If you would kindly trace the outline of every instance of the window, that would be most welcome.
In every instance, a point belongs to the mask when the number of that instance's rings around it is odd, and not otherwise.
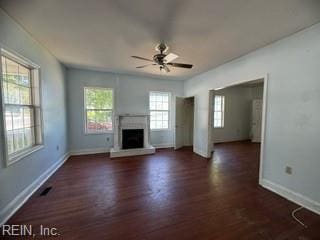
[[[153,130],[169,129],[169,111],[170,93],[162,92],[150,92],[149,100],[150,116],[150,128]]]
[[[84,89],[85,101],[85,127],[86,133],[103,133],[112,131],[113,107],[113,90],[105,88],[93,88],[89,87]]]
[[[224,96],[222,96],[216,95],[214,99],[214,128],[223,128],[224,126]]]
[[[42,144],[41,110],[40,105],[40,94],[39,73],[39,69],[31,63],[4,50],[1,50],[2,82],[2,94],[5,131],[7,159],[8,164],[12,163],[22,158],[32,152]]]

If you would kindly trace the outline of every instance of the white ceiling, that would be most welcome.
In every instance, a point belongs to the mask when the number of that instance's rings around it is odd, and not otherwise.
[[[185,79],[208,70],[312,25],[320,21],[320,0],[314,0],[170,0],[26,0],[0,0],[0,6],[58,58],[61,62],[67,65],[92,69],[157,77],[171,79]],[[134,68],[145,63],[129,56],[137,55],[149,58],[156,53],[153,47],[162,40],[170,46],[170,50],[180,56],[175,62],[190,63],[195,64],[192,70],[172,68],[170,74],[161,74],[158,68],[154,67],[139,69]]]

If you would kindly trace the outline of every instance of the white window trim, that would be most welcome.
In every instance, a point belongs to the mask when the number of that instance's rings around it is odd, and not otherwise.
[[[149,91],[148,101],[149,115],[152,115],[149,113],[152,111],[158,111],[156,110],[151,110],[150,107],[150,97],[151,93],[159,93],[163,94],[164,93],[169,94],[168,105],[168,110],[157,110],[160,111],[168,111],[168,128],[155,129],[151,129],[151,125],[150,127],[150,131],[154,132],[167,131],[171,131],[171,118],[172,120],[171,113],[171,108],[172,102],[171,104],[172,96],[172,92],[168,91]],[[149,121],[151,122],[151,116]]]
[[[84,116],[83,123],[83,134],[86,135],[102,135],[114,133],[114,129],[115,125],[114,126],[115,112],[114,107],[115,105],[115,101],[114,88],[106,87],[88,86],[84,86],[83,91],[83,118]],[[90,132],[87,131],[87,127],[86,106],[86,94],[85,96],[86,89],[96,89],[111,90],[112,92],[112,130],[106,130],[102,131]]]
[[[13,164],[23,159],[29,155],[44,148],[44,135],[43,126],[42,103],[42,90],[41,85],[40,66],[34,63],[30,60],[11,50],[9,51],[0,46],[0,99],[1,113],[2,111],[1,123],[3,130],[2,136],[1,137],[4,141],[4,148],[3,150],[6,168]],[[8,146],[6,134],[7,131],[5,121],[5,116],[4,112],[5,106],[3,90],[3,82],[2,75],[3,77],[2,64],[2,60],[1,56],[4,56],[13,60],[31,69],[31,75],[33,70],[38,70],[39,97],[40,105],[39,107],[40,111],[40,118],[41,140],[42,140],[41,144],[37,144],[12,154],[13,155],[9,156],[8,151]]]
[[[214,129],[223,129],[225,126],[225,96],[223,95],[215,95],[214,98],[214,103],[213,118],[213,125]],[[223,107],[221,112],[222,114],[222,118],[221,120],[222,126],[220,126],[216,127],[214,124],[215,119],[214,116],[215,111],[216,113],[215,108],[215,96],[219,96],[222,97],[223,101]]]

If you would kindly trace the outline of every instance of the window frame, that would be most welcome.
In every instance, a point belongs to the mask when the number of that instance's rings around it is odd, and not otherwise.
[[[171,105],[172,93],[168,91],[149,91],[148,101],[149,113],[149,119],[150,131],[155,131],[153,132],[162,131],[170,131],[171,129]],[[150,105],[150,97],[152,93],[168,94],[168,110],[151,110]],[[168,128],[158,128],[152,129],[151,126],[151,111],[158,112],[162,112],[167,111],[168,113]]]
[[[23,159],[29,155],[43,148],[44,146],[44,134],[43,125],[42,102],[42,90],[41,83],[40,66],[36,64],[30,60],[11,50],[7,50],[0,46],[0,104],[2,115],[1,120],[1,124],[3,129],[2,138],[4,142],[3,156],[5,160],[5,166],[8,167],[13,164]],[[9,154],[8,149],[7,130],[5,112],[6,106],[4,98],[3,85],[3,76],[2,61],[2,57],[6,58],[29,69],[30,73],[31,87],[31,105],[29,105],[30,109],[33,109],[34,122],[39,122],[38,131],[34,130],[34,134],[33,139],[35,142],[32,146],[25,148],[13,153]],[[39,97],[39,104],[35,104],[34,99],[34,83],[36,77],[38,86],[37,89]],[[35,112],[38,108],[39,110],[37,117]],[[37,128],[36,124],[34,128]],[[40,138],[40,142],[38,141]]]
[[[84,118],[83,131],[84,135],[94,135],[109,134],[114,132],[114,126],[115,128],[114,121],[115,111],[114,109],[115,103],[114,88],[107,87],[93,86],[84,86],[83,89],[83,104],[84,102],[83,109],[83,114]],[[111,113],[112,119],[112,130],[99,131],[91,132],[87,131],[87,111],[88,109],[86,107],[86,89],[94,89],[111,90],[112,92],[112,110],[111,108],[112,115]],[[106,111],[110,109],[100,109]],[[100,110],[98,109],[93,109],[96,110]]]
[[[225,126],[225,96],[223,95],[216,95],[214,96],[213,115],[213,128],[216,129],[223,129]],[[216,122],[215,115],[216,112],[220,112],[221,114],[221,126],[215,126],[215,120]],[[221,97],[221,111],[216,111],[215,107],[216,105],[216,97]]]

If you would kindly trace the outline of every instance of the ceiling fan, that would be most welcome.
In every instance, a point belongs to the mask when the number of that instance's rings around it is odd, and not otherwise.
[[[168,66],[180,68],[185,68],[190,69],[194,66],[192,64],[188,64],[172,62],[173,61],[178,58],[178,55],[177,55],[173,53],[166,54],[169,48],[166,44],[162,43],[161,43],[156,46],[155,50],[161,53],[154,55],[152,59],[150,59],[138,56],[131,56],[131,57],[142,60],[147,61],[152,63],[136,67],[137,68],[144,68],[150,66],[159,66],[160,70],[168,73],[170,70]]]

